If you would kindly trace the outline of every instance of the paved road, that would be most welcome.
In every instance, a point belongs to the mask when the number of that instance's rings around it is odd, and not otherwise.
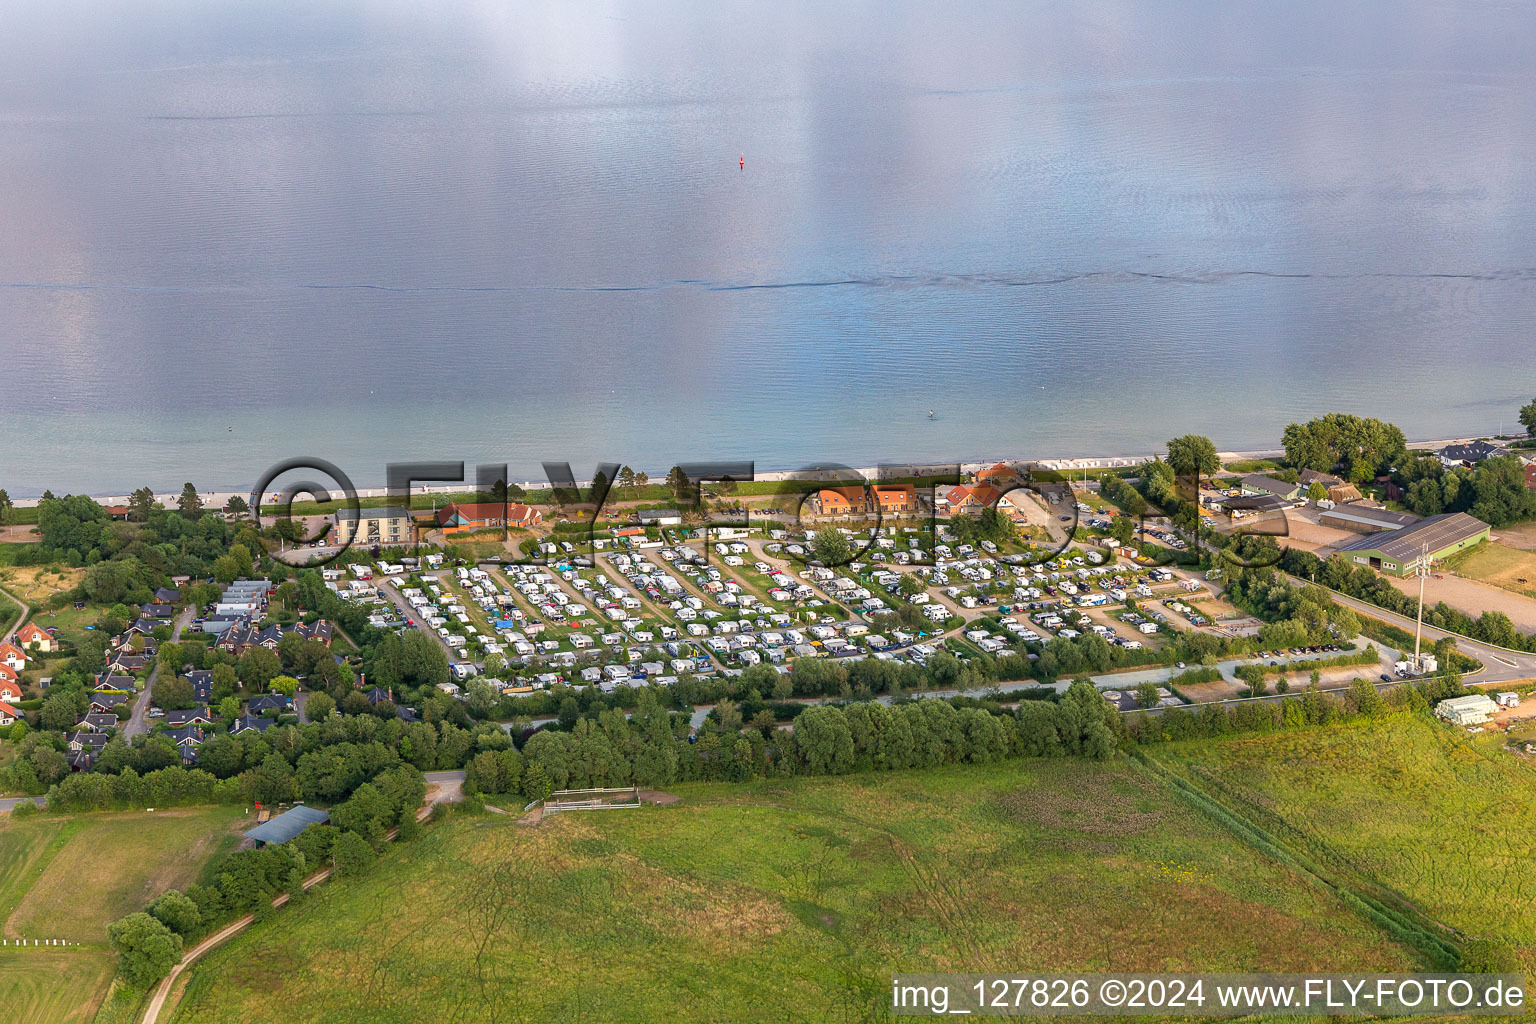
[[[131,742],[132,736],[149,732],[150,722],[148,715],[153,687],[159,672],[158,661],[152,670],[144,690],[138,696],[134,703],[132,714],[123,727],[123,736]],[[195,609],[190,607],[183,610],[177,617],[174,623],[172,637],[173,642],[179,640],[185,627],[190,623]]]
[[[1511,652],[1479,641],[1426,624],[1423,628],[1423,636],[1428,646],[1436,640],[1448,636],[1455,640],[1458,650],[1483,662],[1483,671],[1463,678],[1465,684],[1480,685],[1512,681],[1536,677],[1536,655]],[[1415,630],[1415,620],[1335,591],[1330,591],[1335,601],[1360,613],[1386,622],[1411,632]],[[1307,585],[1307,581],[1287,575],[1287,579],[1295,586]]]
[[[10,798],[0,798],[0,812],[9,812],[15,808],[20,803],[30,800],[38,807],[45,806],[45,798],[40,796],[30,798],[26,797]]]

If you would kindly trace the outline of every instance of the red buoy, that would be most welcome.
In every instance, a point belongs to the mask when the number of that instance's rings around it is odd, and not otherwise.
[[[744,171],[744,154],[739,161],[740,169]]]

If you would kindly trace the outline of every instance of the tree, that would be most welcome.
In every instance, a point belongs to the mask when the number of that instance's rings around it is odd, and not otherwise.
[[[340,877],[346,877],[361,873],[371,864],[375,856],[374,850],[361,835],[353,831],[343,831],[335,840],[331,852],[333,866]]]
[[[13,503],[7,491],[0,489],[0,526],[6,525],[9,521]]]
[[[182,938],[156,918],[145,912],[136,912],[114,922],[108,928],[109,939],[119,955],[118,972],[128,984],[137,988],[146,988],[163,978],[182,958],[183,947]]]
[[[193,900],[178,890],[171,889],[164,892],[148,905],[147,912],[173,932],[184,937],[191,935],[201,923],[201,914],[197,905]]]
[[[838,529],[828,526],[817,531],[812,538],[811,551],[814,559],[829,567],[843,565],[852,560],[852,548],[847,538]]]
[[[1328,499],[1328,489],[1319,481],[1314,480],[1310,485],[1308,489],[1307,496],[1311,501],[1316,502]]]
[[[641,471],[635,473],[634,482],[635,487],[642,489],[648,485],[649,481],[648,473]]]
[[[691,493],[691,482],[680,466],[675,465],[667,472],[666,485],[673,493],[678,502],[684,504],[691,504],[693,500]]]
[[[199,517],[203,510],[203,503],[195,487],[191,482],[186,482],[178,501],[178,507],[182,515],[188,518],[194,519]]]
[[[1140,684],[1136,689],[1136,696],[1139,706],[1145,709],[1155,707],[1159,700],[1158,688],[1155,683],[1147,681]]]
[[[296,678],[286,675],[276,675],[269,681],[268,686],[272,692],[280,693],[291,698],[297,693],[299,683]]]
[[[273,652],[264,647],[257,646],[249,649],[238,657],[236,669],[237,676],[244,687],[257,691],[263,691],[272,680],[280,674],[282,669],[281,662]]]
[[[129,519],[135,522],[147,522],[155,506],[154,494],[150,488],[146,486],[133,491],[128,499]]]
[[[1130,516],[1123,515],[1115,517],[1111,524],[1111,535],[1119,543],[1123,545],[1129,545],[1134,538],[1136,528],[1134,520]]]
[[[1536,399],[1521,408],[1519,415],[1519,421],[1525,428],[1529,437],[1536,438]]]
[[[1212,475],[1219,471],[1220,463],[1214,443],[1204,436],[1190,434],[1168,440],[1167,462],[1178,475]]]
[[[627,465],[621,467],[618,473],[616,482],[622,493],[632,494],[636,479],[634,470]]]
[[[305,716],[309,722],[323,721],[331,716],[336,707],[335,700],[325,693],[314,693],[308,697],[305,707]]]
[[[249,506],[245,499],[239,495],[232,495],[225,504],[224,511],[230,515],[238,517],[246,515],[250,510]]]

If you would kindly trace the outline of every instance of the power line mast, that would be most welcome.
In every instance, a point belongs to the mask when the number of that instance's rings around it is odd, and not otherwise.
[[[1421,650],[1425,581],[1430,574],[1433,562],[1429,555],[1427,542],[1422,548],[1420,556],[1404,567],[1412,570],[1419,580],[1419,592],[1414,654],[1412,665],[1415,673],[1420,672],[1423,664]]]

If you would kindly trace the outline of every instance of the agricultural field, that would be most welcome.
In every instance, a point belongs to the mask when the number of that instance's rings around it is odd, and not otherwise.
[[[0,817],[0,931],[11,945],[0,949],[0,1004],[13,1024],[64,1024],[94,1020],[116,968],[116,959],[106,942],[106,927],[114,919],[139,909],[166,888],[192,885],[215,857],[233,849],[246,822],[238,808],[188,808],[149,813],[141,811],[22,818]],[[15,948],[17,939],[64,939],[72,945]]]
[[[48,947],[0,948],[0,1005],[5,1008],[6,1018],[18,1024],[82,1024],[93,1021],[116,968],[116,955],[106,948],[71,947],[63,949]]]
[[[164,889],[192,884],[213,855],[233,848],[242,827],[248,827],[239,808],[210,807],[167,810],[151,814],[142,811],[77,815],[66,818],[43,816],[0,822],[0,906],[6,913],[3,929],[8,938],[60,938],[83,943],[105,943],[105,926],[120,916],[138,909]]]
[[[403,848],[389,850],[364,878],[327,884],[291,910],[258,925],[202,961],[173,1020],[181,1024],[350,1019],[373,1022],[433,1020],[451,1005],[460,1020],[620,1020],[865,1019],[883,1002],[892,970],[1176,969],[1409,969],[1418,956],[1296,874],[1236,840],[1150,771],[1123,757],[1107,765],[1062,760],[734,786],[680,785],[675,806],[558,817],[532,828],[502,817],[450,818]]]
[[[1529,827],[1536,814],[1536,771],[1526,762],[1426,717],[1400,713],[1377,719],[1361,719],[1338,727],[1240,738],[1217,744],[1186,744],[1154,750],[1153,756],[1295,849],[1302,850],[1352,884],[1376,891],[1386,902],[1410,904],[1434,920],[1471,938],[1500,938],[1514,943],[1526,970],[1536,969],[1536,878],[1528,868],[1536,854],[1536,835]]]

